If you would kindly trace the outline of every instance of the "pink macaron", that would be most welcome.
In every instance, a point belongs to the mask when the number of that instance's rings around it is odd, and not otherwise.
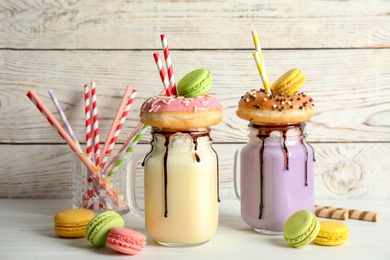
[[[146,236],[139,232],[126,228],[119,227],[111,228],[108,234],[106,244],[113,249],[125,254],[134,255],[141,251],[145,247],[146,243]]]

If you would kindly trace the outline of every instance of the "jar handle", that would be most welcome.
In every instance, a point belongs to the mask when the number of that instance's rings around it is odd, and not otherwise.
[[[127,189],[127,195],[129,203],[129,208],[131,212],[132,213],[137,216],[140,217],[144,218],[145,217],[145,213],[144,208],[141,208],[138,204],[135,191],[136,183],[136,168],[137,164],[143,160],[144,156],[144,154],[134,154],[129,163],[128,167],[127,185],[126,183]]]
[[[238,190],[237,177],[237,171],[239,155],[241,151],[241,148],[235,151],[234,158],[233,173],[234,191],[237,199],[240,200],[241,200],[240,194]]]

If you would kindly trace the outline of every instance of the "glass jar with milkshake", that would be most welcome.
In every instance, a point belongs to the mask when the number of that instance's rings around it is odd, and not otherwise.
[[[237,114],[240,118],[249,121],[249,143],[241,149],[240,156],[235,159],[240,161],[240,192],[237,191],[237,180],[235,179],[236,193],[240,195],[242,219],[254,229],[262,233],[282,233],[285,222],[292,214],[299,210],[306,209],[314,212],[314,150],[306,141],[305,123],[314,115],[314,106],[312,98],[305,93],[294,91],[285,93],[272,85],[273,92],[268,92],[264,89],[252,90],[241,97],[238,106]]]
[[[146,100],[141,108],[141,122],[152,127],[151,151],[144,156],[143,164],[144,170],[145,222],[147,231],[151,237],[161,244],[169,246],[192,246],[204,243],[212,238],[218,226],[219,183],[218,156],[212,145],[209,127],[219,123],[222,118],[222,107],[214,96],[207,94],[192,96],[154,96]]]

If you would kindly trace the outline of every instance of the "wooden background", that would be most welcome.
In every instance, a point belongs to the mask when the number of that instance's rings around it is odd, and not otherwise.
[[[177,81],[192,69],[203,67],[213,71],[214,85],[211,92],[223,103],[224,121],[211,130],[220,159],[222,199],[234,197],[232,171],[235,151],[247,141],[247,123],[234,115],[240,95],[253,88],[262,86],[252,55],[253,49],[251,30],[256,29],[259,33],[267,69],[271,83],[287,70],[294,67],[300,68],[308,80],[302,89],[315,99],[316,114],[307,126],[308,140],[316,150],[315,178],[317,198],[390,198],[390,1],[296,0],[289,1],[275,0],[230,1],[152,0],[148,1],[68,0],[42,1],[6,0],[0,2],[0,198],[71,198],[71,183],[70,150],[25,95],[29,89],[34,89],[51,109],[55,111],[47,92],[50,88],[54,90],[79,139],[84,141],[83,112],[83,84],[92,81],[97,83],[101,140],[104,141],[124,89],[129,83],[138,90],[138,96],[118,142],[123,142],[138,122],[138,111],[144,99],[161,91],[162,87],[152,55],[156,50],[161,53],[160,33],[167,34]],[[146,133],[136,150],[137,154],[148,152],[150,135]]]

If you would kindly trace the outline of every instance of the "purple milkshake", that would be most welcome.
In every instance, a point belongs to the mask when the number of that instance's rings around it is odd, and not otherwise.
[[[297,93],[293,96],[268,94],[261,90],[252,90],[241,98],[237,115],[249,121],[249,142],[241,151],[240,155],[241,205],[241,214],[244,221],[255,230],[262,233],[281,233],[285,223],[292,214],[299,210],[306,209],[314,212],[314,150],[305,140],[305,121],[311,118],[313,111],[312,99],[303,93]]]
[[[296,125],[272,127],[250,125],[249,143],[241,150],[241,214],[244,221],[256,230],[260,232],[282,232],[285,221],[295,212],[302,209],[314,210],[314,155],[313,150],[304,140],[304,124],[300,125]],[[285,141],[283,137],[284,133],[287,136]]]

